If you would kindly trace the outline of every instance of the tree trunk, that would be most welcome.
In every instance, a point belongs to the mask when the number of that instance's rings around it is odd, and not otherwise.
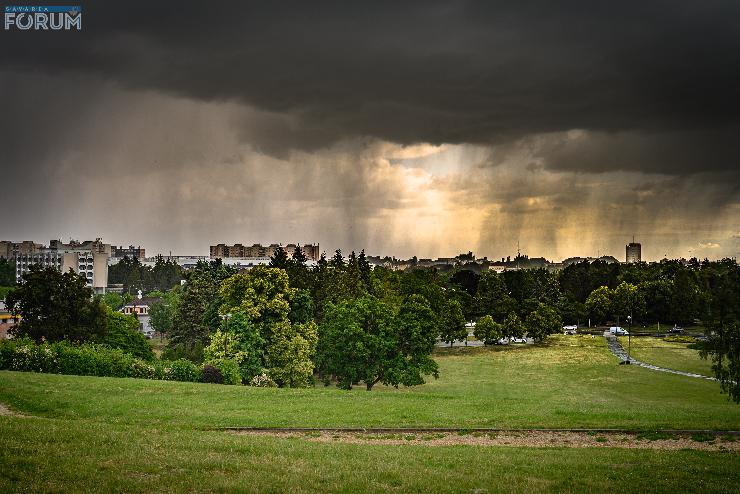
[[[371,382],[367,382],[366,385],[367,391],[371,391],[372,387],[382,378],[379,376]]]

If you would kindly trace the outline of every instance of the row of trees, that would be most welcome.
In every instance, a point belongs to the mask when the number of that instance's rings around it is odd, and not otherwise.
[[[154,357],[153,351],[144,337],[138,330],[138,321],[134,318],[113,310],[106,305],[100,297],[94,297],[91,289],[87,287],[85,278],[71,271],[63,273],[52,267],[32,266],[24,276],[24,282],[6,296],[5,300],[9,311],[22,317],[19,323],[11,329],[16,336],[28,337],[39,343],[45,341],[49,342],[66,341],[79,343],[86,342],[102,343],[112,347],[121,349],[137,357],[149,360]]]
[[[135,294],[139,289],[143,292],[160,291],[164,292],[178,285],[183,277],[183,271],[177,262],[158,256],[153,267],[141,264],[138,258],[132,257],[125,257],[118,262],[108,268],[108,283],[113,284],[123,284],[124,293]]]
[[[740,267],[733,261],[679,263],[674,261],[650,264],[621,265],[599,262],[574,264],[558,273],[541,269],[478,273],[464,268],[444,274],[432,269],[416,269],[399,272],[377,267],[372,270],[363,252],[350,254],[346,260],[340,251],[310,267],[300,249],[290,258],[279,248],[268,267],[257,267],[242,275],[219,262],[201,263],[184,274],[186,282],[182,287],[176,282],[151,309],[152,326],[171,337],[165,357],[234,362],[244,382],[269,380],[280,386],[303,386],[312,383],[314,372],[346,389],[362,382],[370,389],[378,382],[394,385],[418,383],[438,371],[429,357],[437,337],[446,342],[467,338],[466,320],[477,320],[476,335],[488,344],[503,337],[527,334],[538,340],[561,329],[563,322],[583,321],[587,316],[598,322],[631,316],[643,322],[658,320],[682,323],[700,319],[714,336],[705,348],[728,391],[737,380],[737,329],[740,312]],[[27,280],[11,303],[26,312],[21,326],[29,335],[78,340],[91,328],[105,326],[95,320],[110,320],[99,302],[82,303],[91,294],[37,293]],[[35,300],[35,306],[54,306],[41,320],[31,309],[19,306],[20,300]],[[60,274],[59,286],[84,285],[84,280],[71,273]],[[125,261],[125,265],[137,266],[138,261]],[[161,259],[159,267],[169,264]]]

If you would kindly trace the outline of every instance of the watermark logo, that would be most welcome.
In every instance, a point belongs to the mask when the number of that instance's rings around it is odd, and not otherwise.
[[[5,30],[19,30],[23,31],[32,30],[82,30],[82,7],[78,5],[74,6],[41,6],[24,5],[20,6],[4,6],[4,26]]]

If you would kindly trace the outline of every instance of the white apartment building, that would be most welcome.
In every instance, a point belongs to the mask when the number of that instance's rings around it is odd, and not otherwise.
[[[87,279],[87,286],[93,289],[96,294],[104,294],[107,286],[108,276],[108,259],[111,253],[111,244],[104,244],[99,237],[94,241],[87,241],[83,242],[71,241],[68,245],[58,240],[51,240],[48,248],[43,248],[29,254],[19,254],[15,255],[16,269],[16,279],[19,283],[23,275],[35,264],[47,267],[51,266],[65,273],[70,269]]]

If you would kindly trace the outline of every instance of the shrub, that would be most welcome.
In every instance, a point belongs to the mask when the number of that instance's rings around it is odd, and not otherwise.
[[[188,361],[182,360],[172,362],[166,361],[154,361],[148,362],[117,349],[103,345],[87,344],[77,345],[64,341],[38,344],[27,338],[0,341],[0,369],[75,375],[85,375],[105,377],[128,377],[200,382],[201,372],[198,366]]]
[[[211,363],[220,369],[220,371],[223,378],[223,384],[237,385],[242,384],[241,374],[239,365],[233,359],[220,359]]]
[[[139,324],[137,320],[132,316],[108,310],[106,331],[100,341],[112,348],[117,348],[127,353],[144,360],[153,360],[155,356],[148,342],[142,333],[138,330]]]
[[[255,376],[251,380],[249,384],[250,386],[259,387],[277,387],[277,384],[267,375],[264,372],[260,374]]]
[[[132,372],[131,377],[147,379],[156,379],[157,371],[155,366],[155,362],[148,362],[141,359],[134,359],[132,363],[131,368]]]
[[[171,374],[172,380],[178,381],[195,382],[199,382],[201,379],[201,369],[196,364],[184,359],[181,359],[170,362],[170,367],[172,370]]]
[[[202,371],[202,376],[201,380],[206,383],[223,384],[223,377],[219,369],[213,365],[209,364],[204,364]]]
[[[162,353],[162,359],[171,360],[187,359],[188,360],[195,363],[199,363],[203,362],[204,356],[204,348],[201,342],[197,342],[191,345],[184,343],[171,344],[166,347]]]

